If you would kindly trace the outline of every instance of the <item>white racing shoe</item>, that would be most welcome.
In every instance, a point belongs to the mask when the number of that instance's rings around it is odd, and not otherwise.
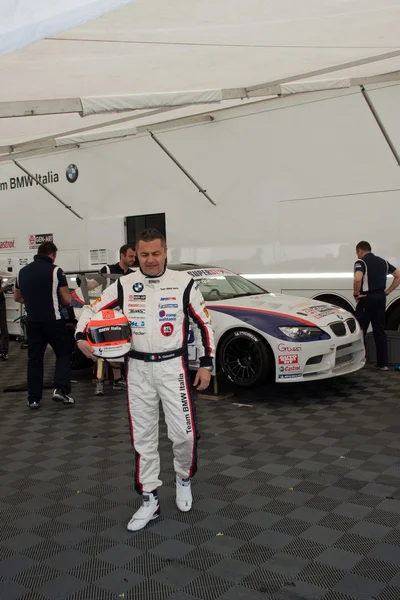
[[[187,512],[191,510],[192,506],[192,501],[191,482],[189,478],[185,479],[177,475],[176,480],[176,504],[179,510],[183,512]]]
[[[160,511],[158,497],[152,493],[142,493],[142,505],[131,518],[127,525],[127,529],[130,531],[138,531],[142,529],[152,520],[158,518]]]

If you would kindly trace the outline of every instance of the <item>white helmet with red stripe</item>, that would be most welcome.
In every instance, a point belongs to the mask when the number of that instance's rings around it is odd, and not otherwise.
[[[98,312],[88,324],[86,331],[87,340],[93,348],[95,356],[107,359],[113,359],[122,357],[128,353],[131,348],[132,335],[130,325],[126,316],[119,310],[107,309]]]

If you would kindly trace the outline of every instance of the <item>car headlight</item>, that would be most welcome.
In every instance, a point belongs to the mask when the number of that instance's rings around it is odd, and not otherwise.
[[[321,329],[317,327],[307,326],[302,326],[298,327],[279,327],[279,330],[287,337],[292,339],[311,338],[309,339],[320,337],[324,333]]]

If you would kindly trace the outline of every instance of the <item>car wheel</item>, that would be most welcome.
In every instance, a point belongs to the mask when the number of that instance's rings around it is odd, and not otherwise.
[[[250,331],[244,330],[235,330],[227,334],[222,340],[218,353],[218,363],[223,372],[232,383],[241,387],[252,387],[261,384],[271,375],[273,362],[271,358],[271,354],[264,341],[260,336]]]
[[[391,312],[387,319],[386,329],[391,330],[400,331],[400,306],[398,306]]]

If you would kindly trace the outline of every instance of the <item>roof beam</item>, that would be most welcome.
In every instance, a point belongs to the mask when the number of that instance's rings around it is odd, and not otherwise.
[[[51,148],[55,147],[55,139],[100,129],[128,122],[142,118],[149,117],[179,109],[180,107],[169,107],[140,113],[141,114],[135,114],[117,119],[109,120],[105,122],[58,133],[35,139],[28,142],[22,142],[12,145],[0,146],[0,154],[11,153],[32,150],[40,148]]]
[[[270,87],[313,77],[320,75],[324,75],[350,68],[390,59],[400,56],[400,49],[398,49],[393,51],[347,62],[315,70],[302,73],[276,80],[247,87],[248,96],[251,97],[253,93]],[[369,78],[367,76],[364,80]]]
[[[43,155],[48,155],[53,153],[62,152],[73,149],[76,149],[76,145],[70,144],[72,145],[65,146],[58,148],[43,148],[33,149],[25,152],[21,152],[15,155],[4,154],[3,156],[0,156],[0,164],[7,162],[14,161],[15,158],[19,160]]]
[[[21,101],[12,101],[0,102],[0,118],[11,118],[20,117],[39,116],[53,114],[81,113],[83,109],[80,98],[66,98],[64,99],[44,99]]]
[[[233,88],[222,90],[222,100],[227,101],[248,99],[253,101],[258,97],[268,100],[285,95],[318,91],[340,89],[400,81],[400,71],[394,71],[378,75],[366,77],[360,77],[349,79],[302,81],[297,80],[292,83],[271,85],[249,92],[244,88]],[[0,147],[0,163],[8,161],[13,157],[26,157],[49,153],[55,150],[77,148],[86,142],[69,141],[69,137],[91,131],[98,131],[104,128],[184,108],[189,105],[159,108],[151,111],[137,113],[118,119],[107,121],[102,123],[55,134],[34,140]],[[190,116],[156,122],[151,124],[141,125],[136,130],[137,135],[145,133],[210,121],[214,119],[212,115],[213,111],[208,113],[204,112]],[[104,137],[100,141],[108,141],[107,132],[104,132]],[[9,104],[0,102],[0,119],[2,104]],[[215,109],[217,111],[225,108]]]
[[[400,49],[397,50],[340,64],[298,74],[267,82],[247,87],[233,88],[218,90],[195,90],[161,94],[135,94],[111,97],[75,98],[38,100],[28,101],[12,101],[0,102],[0,118],[9,118],[56,114],[78,113],[82,116],[85,112],[84,106],[86,102],[98,102],[100,107],[103,103],[103,98],[107,100],[107,110],[102,112],[119,112],[146,108],[146,96],[154,101],[154,97],[159,96],[159,108],[164,109],[174,106],[178,109],[182,107],[176,100],[179,94],[187,94],[185,105],[192,105],[216,102],[223,100],[239,99],[280,94],[279,86],[290,83],[355,67],[395,58],[400,56]],[[388,73],[371,77],[357,78],[356,86],[362,84],[367,85],[372,78],[378,83],[382,77],[387,77]],[[209,95],[211,99],[201,99],[203,94],[205,98]],[[126,99],[121,105],[118,99]],[[93,114],[101,114],[101,108]],[[171,103],[169,103],[168,97],[171,97]],[[386,78],[385,82],[391,80]]]

